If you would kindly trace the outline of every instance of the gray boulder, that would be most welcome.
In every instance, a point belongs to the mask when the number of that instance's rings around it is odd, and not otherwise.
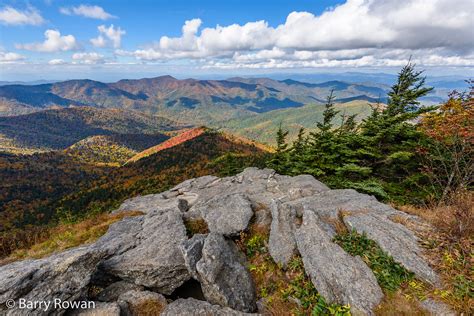
[[[202,250],[207,235],[200,234],[196,234],[191,238],[183,242],[180,247],[181,252],[182,252],[186,267],[194,279],[199,280],[199,276],[196,267],[197,264],[202,257]]]
[[[45,312],[45,308],[40,306],[30,309],[19,309],[19,298],[29,301],[42,301],[53,302],[54,299],[58,299],[63,302],[67,301],[71,302],[85,299],[88,284],[100,261],[106,256],[106,252],[102,251],[90,246],[86,246],[69,250],[43,259],[19,261],[0,267],[0,314],[7,315],[46,315],[52,311],[54,307],[50,306]],[[5,310],[7,300],[14,300],[16,303],[15,308]],[[61,314],[65,311],[60,308],[55,310],[55,314]]]
[[[425,300],[420,304],[422,308],[426,310],[431,316],[454,316],[457,314],[451,308],[444,303],[429,298]]]
[[[381,248],[394,258],[398,262],[424,280],[435,285],[439,283],[438,277],[421,256],[422,252],[415,234],[403,225],[394,222],[390,219],[396,215],[407,215],[387,205],[379,202],[375,197],[360,193],[351,189],[325,191],[310,197],[295,200],[286,203],[295,208],[297,214],[299,215],[306,211],[311,211],[317,216],[320,227],[332,237],[337,233],[334,224],[342,219],[348,230],[354,229],[360,233],[366,233],[369,238],[377,242]]]
[[[116,255],[105,261],[100,266],[101,270],[127,281],[150,288],[164,294],[170,294],[183,283],[190,278],[190,276],[184,262],[179,246],[183,241],[187,240],[185,227],[182,220],[181,211],[174,209],[149,212],[143,219],[141,230],[136,236],[136,245],[120,254]]]
[[[199,212],[208,225],[209,231],[221,234],[228,236],[235,235],[246,229],[253,214],[250,201],[243,194],[230,194],[232,195],[216,196],[199,207]]]
[[[213,305],[205,301],[202,301],[191,298],[186,299],[179,299],[169,304],[162,313],[161,316],[191,316],[189,315],[198,316],[236,316],[253,315],[257,314],[250,314],[237,311],[227,307],[222,307],[218,305]]]
[[[322,296],[329,302],[343,304],[350,304],[354,310],[362,313],[371,314],[373,309],[381,301],[383,294],[372,271],[367,266],[359,257],[352,257],[336,244],[332,242],[331,238],[318,224],[318,219],[315,214],[309,211],[305,211],[301,227],[296,230],[295,235],[298,248],[303,260],[305,271],[310,277],[315,287]]]
[[[94,247],[106,251],[110,256],[119,255],[132,248],[136,247],[140,243],[140,239],[138,237],[141,231],[144,220],[144,216],[134,216],[132,217],[126,217],[119,221],[111,225],[105,235],[98,239],[94,245]]]
[[[133,290],[144,290],[144,287],[139,285],[124,281],[118,281],[108,286],[98,294],[97,299],[98,301],[105,302],[114,302],[124,293]]]
[[[94,302],[95,307],[94,308],[75,310],[66,314],[69,316],[120,316],[121,314],[121,309],[118,303],[114,302],[109,303],[99,302]]]
[[[276,200],[271,204],[271,211],[272,219],[269,240],[269,253],[276,263],[286,266],[294,254],[296,249],[296,242],[294,236],[294,231],[296,227],[296,213],[290,204],[282,204],[280,201]]]
[[[182,249],[191,274],[195,275],[196,279],[200,282],[204,296],[208,302],[222,306],[245,312],[253,312],[256,308],[256,293],[252,278],[249,272],[245,266],[245,259],[233,242],[216,233],[210,233],[202,244],[202,236],[196,237],[185,245]],[[198,249],[202,249],[200,254]],[[191,254],[195,255],[191,258]]]

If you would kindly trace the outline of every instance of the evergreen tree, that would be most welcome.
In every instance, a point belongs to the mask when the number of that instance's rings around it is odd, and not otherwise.
[[[399,73],[397,82],[391,87],[387,105],[379,104],[372,109],[372,113],[361,124],[357,124],[355,115],[341,115],[342,119],[338,127],[334,127],[334,121],[340,113],[335,109],[333,92],[328,96],[321,122],[316,123],[317,129],[305,138],[303,129],[301,129],[296,140],[288,150],[286,140],[288,133],[279,128],[277,135],[277,149],[269,165],[281,173],[296,174],[306,173],[314,175],[332,187],[343,188],[353,188],[359,191],[375,195],[380,198],[409,196],[411,203],[418,193],[418,188],[426,178],[420,173],[421,161],[418,149],[426,137],[417,129],[417,120],[421,114],[432,111],[432,107],[421,107],[419,100],[433,89],[425,86],[425,79],[420,71],[415,71],[415,66],[410,61]]]
[[[305,165],[305,157],[307,149],[307,139],[305,136],[305,128],[300,128],[296,139],[293,143],[290,149],[288,162],[289,166],[289,173],[294,175],[304,173],[306,168]]]
[[[286,173],[288,168],[288,145],[286,141],[289,131],[285,131],[282,129],[282,125],[280,122],[279,128],[277,132],[277,145],[276,150],[269,162],[268,166],[281,173]]]
[[[309,167],[307,171],[315,176],[328,175],[337,168],[340,146],[336,139],[336,134],[334,130],[333,120],[340,113],[335,108],[333,91],[328,95],[323,114],[323,121],[316,124],[318,130],[309,134],[308,149],[305,162]]]
[[[415,185],[423,178],[419,172],[420,166],[420,158],[416,152],[424,136],[417,128],[415,120],[422,114],[433,110],[433,107],[421,107],[418,99],[428,93],[433,89],[424,86],[425,80],[421,71],[415,71],[415,64],[409,63],[399,72],[397,84],[393,85],[390,92],[387,106],[383,109],[374,108],[371,115],[363,121],[360,127],[361,135],[365,141],[365,152],[369,154],[364,157],[365,164],[372,167],[373,175],[386,184],[386,189],[397,194],[410,191],[416,191]]]

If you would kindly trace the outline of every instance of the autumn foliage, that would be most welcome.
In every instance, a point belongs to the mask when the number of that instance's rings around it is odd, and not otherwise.
[[[440,201],[447,199],[449,195],[462,190],[467,190],[472,185],[474,168],[474,89],[473,82],[470,81],[471,86],[469,94],[454,92],[450,95],[450,99],[445,103],[436,111],[430,113],[423,117],[420,123],[420,128],[428,137],[428,143],[421,149],[424,159],[424,166],[425,172],[429,175],[433,182],[433,186],[437,188],[440,193]]]

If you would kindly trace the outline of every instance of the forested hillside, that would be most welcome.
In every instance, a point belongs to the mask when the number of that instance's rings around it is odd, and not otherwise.
[[[97,109],[90,107],[77,107],[63,109],[49,110],[18,116],[0,117],[0,150],[21,152],[22,150],[37,151],[64,149],[85,138],[97,135],[128,134],[154,134],[158,137],[167,138],[161,133],[176,130],[186,127],[163,117],[152,116],[133,111],[127,111],[116,109]]]
[[[43,231],[36,226],[81,219],[94,214],[110,211],[125,199],[138,195],[160,192],[188,178],[211,174],[224,174],[236,172],[249,165],[263,165],[265,151],[249,142],[233,139],[221,133],[206,129],[198,136],[174,145],[120,167],[109,167],[85,163],[76,157],[56,152],[19,156],[2,154],[0,162],[0,177],[4,180],[0,185],[1,230],[0,235],[4,254],[25,241],[24,236],[28,236],[28,231],[34,232]]]

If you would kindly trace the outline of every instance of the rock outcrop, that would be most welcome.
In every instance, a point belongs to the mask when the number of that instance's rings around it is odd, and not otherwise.
[[[353,257],[348,254],[339,246],[331,241],[330,236],[319,226],[317,216],[313,213],[309,211],[305,211],[301,227],[296,230],[295,235],[296,241],[303,260],[305,271],[310,277],[318,292],[331,302],[336,302],[340,304],[350,304],[354,310],[365,313],[370,313],[378,304],[383,296],[382,290],[379,286],[375,277],[369,267],[364,263],[360,257]]]
[[[151,302],[162,308],[162,315],[245,315],[256,312],[257,306],[254,280],[249,272],[245,256],[234,243],[238,235],[257,225],[270,232],[268,243],[269,253],[275,262],[284,268],[297,252],[301,255],[306,273],[320,294],[330,303],[350,304],[354,311],[370,315],[382,299],[383,294],[371,270],[360,258],[351,256],[333,242],[333,237],[343,229],[364,233],[397,261],[421,279],[436,285],[439,279],[424,259],[415,234],[402,225],[393,221],[393,217],[407,215],[377,201],[374,197],[351,190],[332,190],[311,176],[304,175],[293,177],[279,175],[269,169],[248,168],[236,176],[223,178],[208,176],[188,180],[165,192],[133,198],[124,202],[115,212],[141,211],[143,215],[125,218],[111,226],[106,234],[94,243],[76,248],[41,259],[19,261],[0,267],[0,314],[15,315],[29,314],[40,315],[72,313],[83,315],[136,315],[136,302]],[[58,308],[45,311],[38,307],[27,309],[6,309],[6,300],[11,299],[17,303],[21,299],[50,301],[56,298],[66,302],[95,301],[96,310]],[[206,301],[176,295],[192,279],[197,280]],[[190,219],[200,219],[207,223],[210,233],[188,236],[185,223]]]

